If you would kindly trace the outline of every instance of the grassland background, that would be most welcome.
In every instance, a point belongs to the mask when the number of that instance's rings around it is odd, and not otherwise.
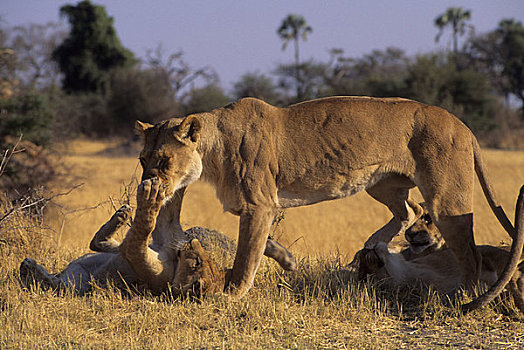
[[[298,272],[284,273],[274,262],[264,259],[257,275],[254,288],[242,300],[233,300],[225,296],[213,296],[197,302],[136,295],[127,297],[114,290],[97,289],[90,295],[79,297],[68,291],[59,293],[37,289],[27,290],[20,287],[17,269],[24,256],[32,257],[52,271],[59,271],[71,260],[88,251],[87,245],[92,235],[126,196],[122,194],[123,189],[136,182],[132,174],[139,175],[136,149],[124,149],[115,142],[95,142],[83,140],[72,143],[62,150],[64,166],[71,168],[72,176],[51,191],[59,194],[79,183],[85,184],[68,195],[55,198],[56,205],[49,205],[44,225],[13,216],[7,239],[0,241],[0,349],[44,348],[75,349],[103,349],[213,348],[354,349],[524,349],[524,316],[519,314],[511,300],[499,299],[488,307],[466,315],[439,298],[438,294],[421,292],[416,289],[393,290],[369,284],[348,283],[347,276],[340,269],[362,245],[368,236],[391,217],[386,209],[364,193],[349,198],[286,211],[284,219],[274,235],[286,246],[299,239],[290,249],[300,260]],[[223,211],[211,187],[203,182],[191,185],[183,205],[182,222],[186,228],[197,225],[217,229],[236,239],[238,219]],[[485,150],[484,155],[496,190],[504,207],[512,217],[517,193],[524,180],[524,152],[508,152]],[[478,243],[498,243],[507,237],[494,218],[478,186],[475,193],[475,230]],[[232,261],[218,261],[224,266]]]

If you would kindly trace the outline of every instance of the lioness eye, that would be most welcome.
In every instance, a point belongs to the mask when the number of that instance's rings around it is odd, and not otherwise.
[[[423,220],[428,224],[432,222],[431,216],[428,214],[424,214],[423,216]]]
[[[154,167],[159,170],[162,171],[166,171],[169,165],[169,158],[165,157],[161,157],[156,160],[155,165]]]
[[[166,158],[160,158],[158,162],[158,168],[161,170],[165,170],[167,169],[169,160]]]

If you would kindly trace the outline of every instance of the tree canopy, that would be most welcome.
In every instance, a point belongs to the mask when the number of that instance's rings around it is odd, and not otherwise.
[[[102,90],[108,82],[109,73],[112,69],[132,65],[134,61],[134,56],[130,51],[122,46],[113,26],[113,18],[108,16],[103,6],[93,5],[89,0],[80,1],[77,5],[65,5],[60,8],[60,14],[68,18],[71,27],[69,35],[62,44],[54,50],[53,57],[57,62],[63,75],[63,88],[68,92],[94,92]]]

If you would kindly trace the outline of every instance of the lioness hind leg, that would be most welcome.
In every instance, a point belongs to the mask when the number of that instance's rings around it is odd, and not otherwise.
[[[436,225],[441,233],[448,247],[450,248],[457,259],[462,272],[462,285],[468,289],[473,289],[480,279],[482,259],[481,255],[476,247],[473,234],[473,213],[458,215],[446,216],[437,214],[440,210],[441,214],[443,209],[436,211],[432,208],[430,212]]]
[[[130,218],[131,214],[131,207],[127,204],[125,204],[115,212],[109,221],[102,226],[95,234],[93,238],[90,243],[90,249],[94,251],[101,252],[112,252],[117,253],[119,250],[120,242],[113,238],[115,234],[121,227],[125,225],[126,221]]]
[[[473,156],[467,152],[459,152],[455,150],[436,155],[437,159],[447,159],[447,162],[437,164],[424,160],[420,161],[421,165],[420,174],[416,175],[419,180],[417,185],[425,201],[429,213],[444,239],[447,245],[455,255],[462,273],[462,285],[468,289],[473,289],[480,277],[482,257],[475,244],[473,229],[473,195],[474,179]]]

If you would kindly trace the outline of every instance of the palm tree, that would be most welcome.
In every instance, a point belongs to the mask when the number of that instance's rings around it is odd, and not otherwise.
[[[471,11],[458,7],[451,7],[446,10],[446,12],[437,17],[434,21],[435,26],[439,27],[439,32],[436,37],[435,40],[437,43],[443,33],[445,27],[451,26],[453,33],[453,51],[456,56],[458,49],[458,35],[464,35],[466,27],[466,21],[471,19]]]
[[[289,41],[293,40],[295,48],[295,63],[297,86],[297,98],[301,100],[302,94],[302,87],[300,81],[300,71],[299,48],[299,39],[307,40],[307,35],[312,32],[312,28],[307,23],[304,17],[299,15],[290,14],[283,20],[281,25],[277,31],[277,33],[284,42],[281,50],[285,50]]]

